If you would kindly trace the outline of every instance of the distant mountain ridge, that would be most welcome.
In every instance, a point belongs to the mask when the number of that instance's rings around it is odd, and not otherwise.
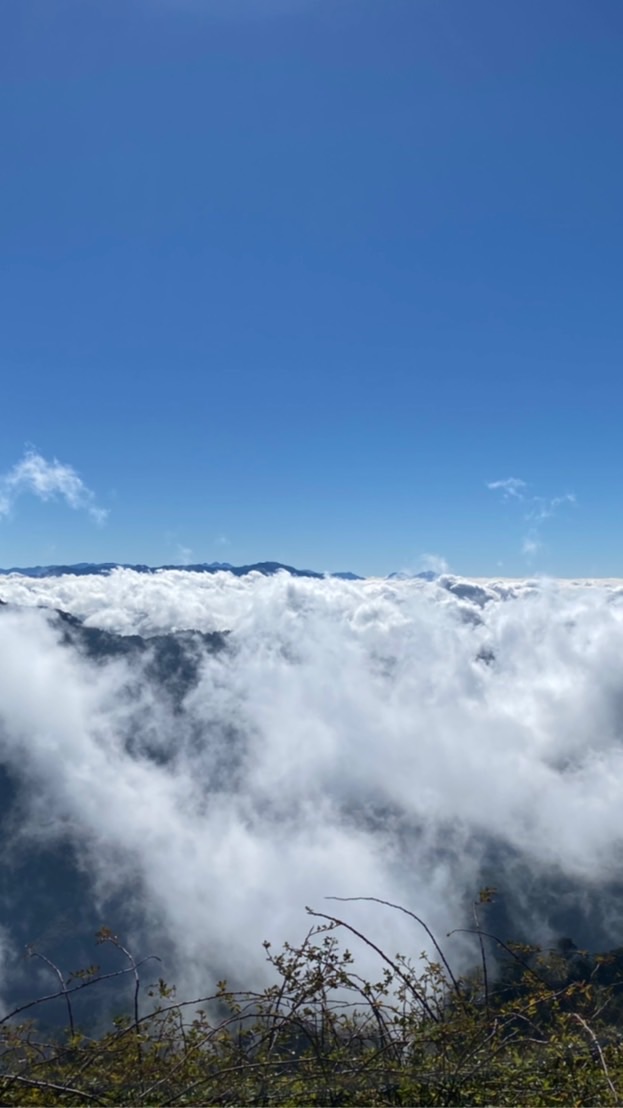
[[[187,564],[188,565],[170,564],[152,567],[146,564],[119,563],[115,562],[93,563],[84,562],[68,565],[58,565],[0,568],[0,576],[15,573],[32,578],[53,577],[68,575],[78,576],[97,575],[104,576],[116,569],[129,569],[137,573],[152,574],[162,570],[202,573],[230,572],[236,576],[244,576],[252,572],[259,572],[267,577],[283,570],[294,576],[301,577],[321,578],[328,576],[323,573],[307,569],[301,569],[273,561],[267,561],[239,566],[219,562]],[[357,575],[346,572],[327,575],[356,580],[361,578]]]
[[[268,576],[284,571],[295,577],[322,579],[327,577],[350,581],[365,580],[365,576],[349,571],[341,571],[326,573],[308,569],[301,569],[275,561],[266,561],[246,565],[236,566],[226,562],[198,563],[185,565],[169,564],[154,566],[138,564],[111,562],[97,563],[83,562],[66,565],[55,565],[0,568],[0,576],[15,574],[33,578],[68,576],[105,576],[116,569],[127,569],[144,574],[152,574],[162,570],[201,573],[215,573],[225,571],[239,577],[255,572]],[[395,572],[388,575],[387,580],[395,580],[411,578],[430,581],[435,580],[438,575],[430,571],[425,571],[415,574],[409,574],[405,572]]]

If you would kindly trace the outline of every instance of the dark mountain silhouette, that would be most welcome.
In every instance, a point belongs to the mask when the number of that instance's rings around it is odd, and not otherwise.
[[[215,573],[225,571],[240,577],[255,572],[268,576],[284,571],[295,577],[321,578],[331,576],[349,580],[360,580],[360,576],[349,571],[344,571],[329,575],[309,569],[301,569],[275,561],[265,561],[251,564],[239,566],[219,562],[207,563],[195,563],[186,565],[170,564],[153,567],[143,564],[120,563],[116,562],[90,563],[85,562],[68,565],[54,565],[0,568],[0,576],[14,573],[33,578],[65,576],[107,575],[117,568],[129,569],[139,573],[151,574],[161,570],[170,570],[199,573]]]

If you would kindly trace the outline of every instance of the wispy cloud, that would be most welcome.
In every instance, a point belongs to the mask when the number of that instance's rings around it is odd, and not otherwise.
[[[542,548],[543,544],[539,539],[531,535],[526,535],[522,541],[521,552],[529,559],[533,559]]]
[[[97,506],[94,494],[85,484],[72,466],[54,459],[48,461],[34,449],[30,448],[25,453],[22,459],[0,478],[0,518],[7,516],[11,511],[17,499],[24,494],[31,494],[43,501],[61,500],[74,510],[85,510],[98,526],[104,525],[108,515],[107,510]]]
[[[509,499],[514,498],[523,500],[525,497],[526,482],[519,478],[511,477],[504,480],[500,480],[488,483],[487,486],[490,490],[500,490],[503,494],[504,499]]]
[[[523,505],[523,519],[528,526],[521,545],[522,553],[531,561],[544,546],[540,533],[540,528],[543,523],[553,517],[563,505],[576,503],[576,497],[572,492],[549,498],[529,493],[529,484],[520,478],[512,477],[506,479],[488,482],[487,489],[501,493],[504,501],[515,501]]]
[[[576,504],[576,498],[574,494],[569,493],[562,496],[553,497],[549,499],[541,497],[535,496],[530,499],[531,508],[526,518],[539,522],[543,521],[552,517],[557,512],[558,508],[567,503],[572,504]]]
[[[440,575],[449,572],[450,568],[446,559],[441,555],[433,553],[423,553],[418,560],[418,571],[433,572]]]

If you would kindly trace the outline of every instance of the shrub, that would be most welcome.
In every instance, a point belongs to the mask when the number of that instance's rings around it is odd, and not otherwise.
[[[68,978],[42,954],[57,983],[52,992],[7,1015],[1,1022],[0,1100],[3,1105],[354,1105],[583,1105],[616,1104],[623,1099],[623,1056],[619,1044],[619,1010],[616,993],[621,977],[607,960],[591,957],[564,945],[553,952],[509,944],[483,932],[476,919],[472,930],[479,952],[479,967],[461,978],[454,975],[442,947],[421,919],[407,912],[426,931],[434,957],[422,953],[416,961],[390,955],[340,916],[309,911],[313,923],[303,941],[274,953],[269,942],[263,944],[276,981],[261,992],[230,990],[224,981],[208,996],[180,1002],[163,979],[148,987],[140,980],[149,959],[138,962],[110,930],[101,930],[98,941],[114,945],[125,962],[117,972],[102,975],[94,965]],[[90,1037],[76,1026],[72,1005],[78,992],[93,989],[113,976],[134,981],[132,1006],[99,1035]],[[343,935],[374,950],[380,967],[375,981],[358,974],[355,956],[340,941]],[[56,999],[66,1003],[67,1027],[61,1034],[44,1033],[42,1016],[47,1002]]]

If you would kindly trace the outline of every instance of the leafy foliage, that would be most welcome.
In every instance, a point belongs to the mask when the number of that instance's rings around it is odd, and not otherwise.
[[[470,974],[456,978],[439,943],[419,917],[396,905],[426,930],[436,956],[393,957],[339,916],[307,910],[314,921],[302,943],[273,952],[270,942],[263,945],[275,979],[263,992],[231,991],[223,980],[210,996],[182,1002],[162,978],[149,987],[141,982],[143,967],[108,928],[100,931],[97,941],[114,945],[125,962],[114,974],[101,974],[96,964],[67,977],[42,954],[58,986],[53,992],[4,1017],[0,1024],[0,1100],[3,1105],[289,1105],[590,1105],[617,1104],[623,1100],[623,1051],[619,1038],[621,970],[619,951],[608,957],[591,957],[565,940],[553,951],[504,943],[480,929],[477,909],[494,895],[488,888],[474,907],[480,965]],[[77,1028],[71,1003],[78,990],[93,989],[106,978],[129,976],[134,982],[133,1004],[96,1038]],[[61,998],[67,1006],[67,1029],[58,1036],[43,1033],[43,1023],[22,1019],[42,1012],[47,1001]],[[355,956],[339,941],[343,934],[375,951],[379,966],[377,980],[366,980],[357,972]],[[493,965],[492,948],[501,952],[502,961]]]

